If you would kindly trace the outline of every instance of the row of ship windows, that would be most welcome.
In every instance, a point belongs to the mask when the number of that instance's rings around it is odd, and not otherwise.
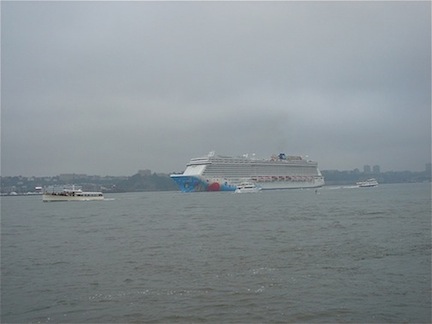
[[[279,163],[280,166],[280,163],[292,165],[300,165],[298,164],[306,165],[310,164],[312,165],[316,165],[316,162],[311,161],[299,160],[280,161],[276,160],[277,161],[263,161],[261,164],[259,161],[252,164],[251,165],[259,166],[260,165],[268,166],[270,162],[271,163]],[[221,164],[225,165],[229,164],[233,164],[245,166],[245,165],[250,164],[250,162],[246,162],[243,160],[213,160],[211,161],[215,164]]]
[[[317,169],[314,167],[291,167],[286,169],[278,167],[271,167],[271,166],[263,168],[245,168],[243,165],[241,168],[225,166],[223,168],[219,168],[215,166],[209,166],[204,170],[203,175],[209,174],[214,175],[221,175],[230,176],[231,174],[235,176],[248,176],[261,174],[270,175],[299,175],[297,174],[306,175],[318,175]]]

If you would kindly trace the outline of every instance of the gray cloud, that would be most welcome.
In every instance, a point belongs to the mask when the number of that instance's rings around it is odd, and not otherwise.
[[[204,154],[213,149],[222,154],[256,153],[261,158],[280,151],[308,155],[319,162],[322,169],[352,169],[367,164],[380,164],[383,170],[423,169],[431,154],[431,67],[430,3],[425,2],[65,2],[4,2],[2,8],[2,175],[52,175],[64,172],[95,174],[129,175],[144,167],[160,172],[181,171],[190,157]]]

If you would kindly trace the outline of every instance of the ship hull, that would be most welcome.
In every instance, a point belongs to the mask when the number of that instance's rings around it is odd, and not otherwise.
[[[235,191],[238,185],[235,181],[226,179],[212,179],[199,176],[171,175],[171,179],[175,181],[179,188],[183,192],[202,192],[225,191]],[[310,179],[291,181],[293,180],[278,180],[262,182],[256,181],[256,185],[262,188],[262,190],[272,190],[295,189],[299,189],[318,188],[324,186],[324,180],[320,177],[315,179]]]
[[[315,181],[294,182],[290,181],[280,181],[276,183],[262,183],[258,182],[257,185],[261,186],[263,190],[271,190],[292,189],[300,189],[319,188],[325,185],[323,180],[317,180]]]
[[[228,181],[213,179],[207,179],[203,177],[197,176],[173,175],[171,175],[171,179],[175,181],[179,188],[183,192],[202,192],[225,191],[236,191],[237,186],[232,184]]]
[[[53,202],[74,201],[89,201],[100,200],[104,200],[104,196],[72,196],[47,194],[43,194],[43,202]]]

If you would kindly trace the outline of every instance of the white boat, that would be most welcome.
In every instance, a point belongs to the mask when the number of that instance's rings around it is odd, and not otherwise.
[[[72,188],[64,188],[60,191],[55,191],[54,188],[51,192],[45,191],[43,194],[43,202],[71,201],[83,201],[100,200],[104,200],[103,192],[83,192],[80,188],[76,188],[73,185]]]
[[[235,193],[255,193],[261,191],[261,188],[257,186],[252,182],[241,182],[237,187],[235,191]]]
[[[248,154],[238,157],[233,157],[217,155],[211,151],[207,156],[196,158],[192,158],[187,165],[185,171],[181,174],[173,174],[169,176],[177,183],[181,191],[186,192],[211,191],[235,191],[243,179],[248,179],[264,190],[279,189],[317,188],[324,186],[324,178],[319,170],[316,162],[308,160],[300,156],[286,156],[283,152],[278,155],[274,155],[269,159],[256,159],[254,153],[251,158]]]
[[[378,183],[376,179],[375,178],[371,178],[364,181],[356,182],[357,186],[362,187],[374,187],[378,185]]]

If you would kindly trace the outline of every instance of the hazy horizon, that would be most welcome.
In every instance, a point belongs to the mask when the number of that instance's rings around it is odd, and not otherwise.
[[[177,170],[165,171],[157,171],[146,168],[139,169],[134,172],[130,174],[92,174],[84,172],[67,172],[67,171],[56,174],[42,175],[19,174],[13,175],[0,175],[0,176],[5,177],[15,177],[19,176],[26,177],[34,177],[38,178],[45,177],[56,177],[56,176],[73,174],[77,175],[94,176],[98,176],[103,177],[107,176],[120,177],[129,177],[139,173],[141,171],[150,170],[152,174],[155,173],[160,174],[164,174],[168,175],[174,172],[174,173],[183,172],[186,167],[186,162],[182,169]],[[426,162],[422,169],[416,170],[408,170],[410,169],[402,170],[389,170],[384,168],[380,165],[378,165],[380,168],[380,173],[391,172],[424,172],[426,169]],[[363,172],[363,169],[366,164],[359,167],[356,167],[352,169],[321,169],[318,164],[319,171],[328,171],[349,172],[354,171],[357,169],[361,172]],[[373,174],[372,168],[376,165],[369,165],[371,169],[371,174]]]

